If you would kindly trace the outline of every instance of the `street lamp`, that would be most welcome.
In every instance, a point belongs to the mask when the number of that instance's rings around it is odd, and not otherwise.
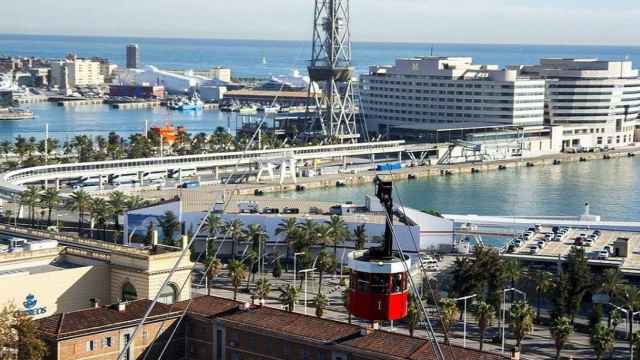
[[[293,262],[293,283],[295,287],[296,280],[296,276],[297,270],[296,261],[297,257],[306,254],[303,252],[299,252],[292,254],[294,255]]]
[[[514,288],[510,288],[508,289],[504,289],[503,292],[502,313],[502,337],[501,354],[504,355],[505,345],[505,323],[506,307],[504,306],[506,303],[506,296],[507,292],[514,292],[519,294],[523,296],[525,303],[527,297],[526,293],[518,289]]]
[[[474,295],[471,295],[455,299],[453,300],[458,301],[464,301],[463,321],[463,347],[466,348],[466,337],[467,331],[466,333],[467,323],[467,317],[466,319],[467,311],[467,300],[477,297],[477,294],[472,294]]]
[[[307,300],[308,296],[307,285],[307,274],[316,270],[316,268],[310,268],[308,269],[300,270],[301,273],[304,273],[304,299],[304,312],[306,316],[307,314]]]
[[[631,326],[632,328],[632,323],[636,315],[640,314],[640,311],[632,312],[629,310],[623,308],[611,303],[607,303],[609,305],[620,311],[625,313],[625,320],[629,322],[629,325],[625,327],[626,336],[629,338],[630,348],[630,359],[633,360],[633,344],[632,333],[629,332]]]

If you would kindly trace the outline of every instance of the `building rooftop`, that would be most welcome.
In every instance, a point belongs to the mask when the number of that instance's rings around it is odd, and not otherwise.
[[[113,327],[132,326],[143,317],[152,301],[146,300],[138,300],[126,303],[123,311],[119,311],[117,305],[94,308],[71,312],[56,314],[36,321],[40,328],[46,335],[54,337],[73,337],[96,332],[101,332]],[[168,305],[157,303],[150,315],[147,322],[173,317],[178,317],[180,312]]]
[[[236,301],[210,296],[201,296],[191,300],[190,306],[189,304],[189,300],[177,303],[175,307],[179,310],[183,310],[189,305],[189,313],[211,318],[217,317],[222,315],[228,313],[238,310],[241,303]]]
[[[245,311],[241,311],[224,317],[225,321],[233,322],[241,326],[246,326],[274,332],[289,336],[301,337],[320,342],[326,343],[335,342],[345,338],[357,335],[361,332],[361,328],[358,326],[296,313],[292,313],[268,307],[258,307]]]

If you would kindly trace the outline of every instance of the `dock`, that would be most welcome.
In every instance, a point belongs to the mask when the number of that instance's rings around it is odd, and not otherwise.
[[[63,107],[73,107],[77,106],[96,105],[101,105],[105,102],[101,99],[63,99],[65,100],[61,100],[57,101],[57,105]]]
[[[162,103],[158,100],[150,100],[148,101],[123,102],[112,103],[111,105],[113,109],[124,110],[141,109],[145,109],[159,107]]]

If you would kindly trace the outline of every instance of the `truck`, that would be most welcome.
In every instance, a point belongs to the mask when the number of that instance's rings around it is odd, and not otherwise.
[[[171,169],[173,170],[169,170],[169,177],[173,179],[179,178],[181,174],[181,178],[185,178],[197,176],[197,170],[195,169],[182,169],[182,171],[179,170],[181,169]]]

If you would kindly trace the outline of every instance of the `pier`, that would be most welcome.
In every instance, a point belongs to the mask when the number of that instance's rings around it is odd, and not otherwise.
[[[57,105],[63,107],[85,106],[88,105],[100,105],[104,103],[105,102],[101,99],[66,99],[58,101],[57,100]]]
[[[143,109],[159,107],[162,103],[158,100],[149,100],[147,101],[124,102],[117,102],[111,104],[112,108],[122,110],[139,109]]]

